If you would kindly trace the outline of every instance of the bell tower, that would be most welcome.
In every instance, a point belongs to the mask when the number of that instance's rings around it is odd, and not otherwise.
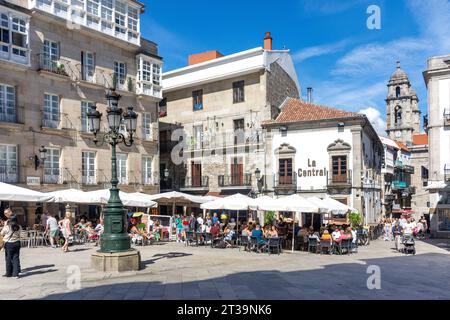
[[[406,72],[401,69],[400,62],[398,60],[396,70],[392,75],[388,84],[388,95],[386,100],[387,106],[387,132],[390,139],[399,141],[407,145],[411,145],[413,140],[413,135],[420,134],[420,127],[421,113],[418,106],[419,100],[415,91],[412,87]]]

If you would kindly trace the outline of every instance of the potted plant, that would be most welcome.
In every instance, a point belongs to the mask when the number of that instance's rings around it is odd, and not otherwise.
[[[361,226],[362,218],[359,212],[351,212],[349,215],[349,220],[352,228],[357,229],[361,229]]]
[[[264,223],[265,225],[269,225],[273,223],[275,221],[276,217],[276,215],[274,211],[269,211],[265,213],[264,218]]]
[[[132,77],[128,77],[127,88],[128,86],[128,91],[132,92],[133,90],[133,82],[131,78]]]

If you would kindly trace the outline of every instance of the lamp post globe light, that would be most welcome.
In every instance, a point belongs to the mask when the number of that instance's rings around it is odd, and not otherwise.
[[[111,176],[111,181],[110,198],[104,212],[104,232],[101,237],[99,254],[115,254],[126,253],[132,251],[129,237],[125,229],[126,213],[122,202],[119,196],[118,180],[117,173],[117,162],[116,148],[118,144],[122,143],[131,148],[134,142],[133,137],[136,131],[136,128],[138,115],[133,111],[133,107],[129,107],[125,113],[119,106],[120,95],[116,93],[114,89],[109,89],[106,94],[107,104],[107,110],[108,132],[103,134],[99,143],[99,137],[102,114],[98,111],[96,105],[92,106],[87,115],[90,130],[94,135],[94,143],[97,145],[110,144],[112,152],[111,163],[112,167]],[[121,124],[125,124],[126,132],[121,131]]]

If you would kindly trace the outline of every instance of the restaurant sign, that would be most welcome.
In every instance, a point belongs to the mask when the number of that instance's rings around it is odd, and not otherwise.
[[[318,168],[317,166],[317,162],[314,160],[308,159],[308,164],[307,169],[300,168],[298,171],[298,175],[300,178],[307,177],[326,177],[327,173],[327,171],[326,167],[322,168]]]

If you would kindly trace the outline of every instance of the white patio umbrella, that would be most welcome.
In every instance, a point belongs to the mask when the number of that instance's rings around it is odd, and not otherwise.
[[[319,213],[329,213],[332,209],[329,204],[326,203],[326,202],[321,199],[317,197],[310,197],[306,199],[308,200],[308,201],[316,205],[319,209]]]
[[[149,199],[145,199],[141,197],[120,191],[119,196],[124,206],[131,207],[153,207],[157,205],[157,203]],[[96,191],[86,192],[88,196],[94,199],[98,199],[99,203],[103,204],[107,204],[109,200],[110,196],[110,189],[105,189]]]
[[[150,199],[154,201],[168,203],[172,203],[172,214],[175,215],[175,208],[177,203],[202,204],[219,198],[211,196],[197,196],[179,192],[173,191],[174,192],[169,192],[152,195],[151,194]]]
[[[255,207],[255,200],[247,196],[238,193],[234,195],[227,197],[204,203],[200,206],[202,209],[215,210],[248,210],[249,207]]]
[[[327,204],[332,212],[343,212],[345,213],[349,211],[355,211],[357,210],[336,200],[330,197],[327,197],[322,200],[322,201]]]
[[[58,203],[67,203],[90,204],[99,204],[103,203],[99,199],[88,193],[81,190],[75,189],[68,189],[64,190],[61,190],[53,192],[45,193],[53,198],[46,202]]]
[[[248,208],[251,210],[258,210],[258,207],[271,204],[277,199],[267,196],[264,196],[254,199],[254,205],[252,205]]]
[[[47,195],[44,193],[39,192],[25,188],[20,187],[0,182],[0,201],[6,201],[29,202],[44,202],[50,200],[51,196]]]

